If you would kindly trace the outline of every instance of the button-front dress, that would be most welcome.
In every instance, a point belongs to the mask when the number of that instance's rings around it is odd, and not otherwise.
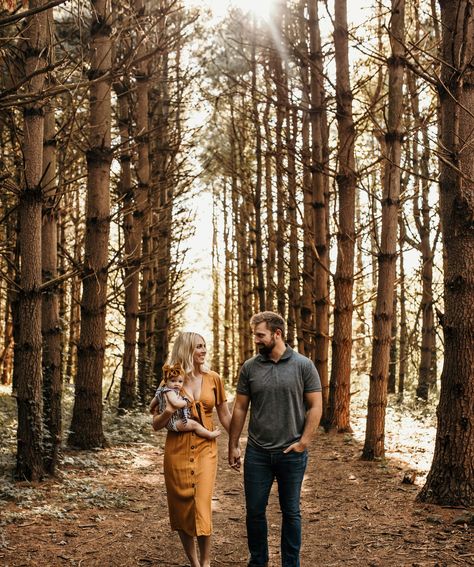
[[[209,440],[201,437],[192,432],[176,432],[168,431],[165,445],[164,466],[164,471],[171,528],[175,530],[181,530],[191,536],[211,536],[212,530],[211,505],[217,467],[217,444],[216,439]],[[226,401],[225,391],[220,376],[213,371],[203,373],[200,400],[194,400],[192,395],[184,388],[182,392],[191,402],[191,413],[193,418],[199,421],[209,430],[213,429],[212,413],[214,407]]]

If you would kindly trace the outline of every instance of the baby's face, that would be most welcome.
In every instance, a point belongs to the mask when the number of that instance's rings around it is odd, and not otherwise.
[[[184,381],[184,380],[183,376],[177,376],[169,378],[166,384],[168,388],[174,389],[178,389],[178,390],[182,388]]]

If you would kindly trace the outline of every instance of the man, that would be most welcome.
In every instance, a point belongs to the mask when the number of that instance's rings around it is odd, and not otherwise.
[[[249,407],[250,417],[244,465],[244,482],[247,514],[246,519],[248,544],[250,555],[249,567],[263,567],[268,565],[268,551],[266,509],[271,488],[275,477],[278,484],[280,507],[282,514],[281,547],[282,567],[300,567],[301,527],[300,500],[301,487],[308,457],[307,447],[320,421],[322,410],[321,384],[315,365],[307,358],[297,353],[284,342],[285,323],[282,317],[275,313],[266,311],[253,316],[250,323],[259,354],[246,361],[241,368],[229,434],[229,465],[236,469],[240,469],[240,454],[239,441]]]

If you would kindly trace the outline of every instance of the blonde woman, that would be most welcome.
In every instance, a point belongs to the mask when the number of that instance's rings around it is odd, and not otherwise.
[[[164,472],[171,528],[177,531],[187,557],[193,567],[210,567],[210,538],[212,531],[211,504],[217,469],[217,444],[215,439],[207,439],[199,436],[193,432],[177,432],[168,430],[165,447],[164,464]],[[201,335],[191,332],[183,332],[176,338],[168,364],[171,365],[180,364],[184,370],[185,375],[182,393],[190,402],[191,416],[205,428],[213,431],[212,413],[215,406],[219,420],[228,433],[231,418],[222,381],[216,372],[209,370],[205,362],[206,352],[206,343]],[[164,428],[175,410],[168,404],[161,414],[155,413],[152,427],[156,430]],[[196,547],[196,539],[199,552],[199,559]]]

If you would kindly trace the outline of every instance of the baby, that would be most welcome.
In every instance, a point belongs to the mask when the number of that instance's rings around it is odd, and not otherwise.
[[[162,413],[166,407],[167,401],[175,411],[174,411],[165,427],[170,431],[179,432],[194,432],[199,436],[208,439],[213,439],[222,434],[220,430],[209,431],[198,422],[191,418],[191,413],[188,405],[190,401],[180,393],[184,383],[184,371],[181,365],[178,363],[172,366],[164,365],[163,370],[163,380],[165,385],[158,388],[152,401],[149,408],[150,413],[154,414],[155,412]]]

